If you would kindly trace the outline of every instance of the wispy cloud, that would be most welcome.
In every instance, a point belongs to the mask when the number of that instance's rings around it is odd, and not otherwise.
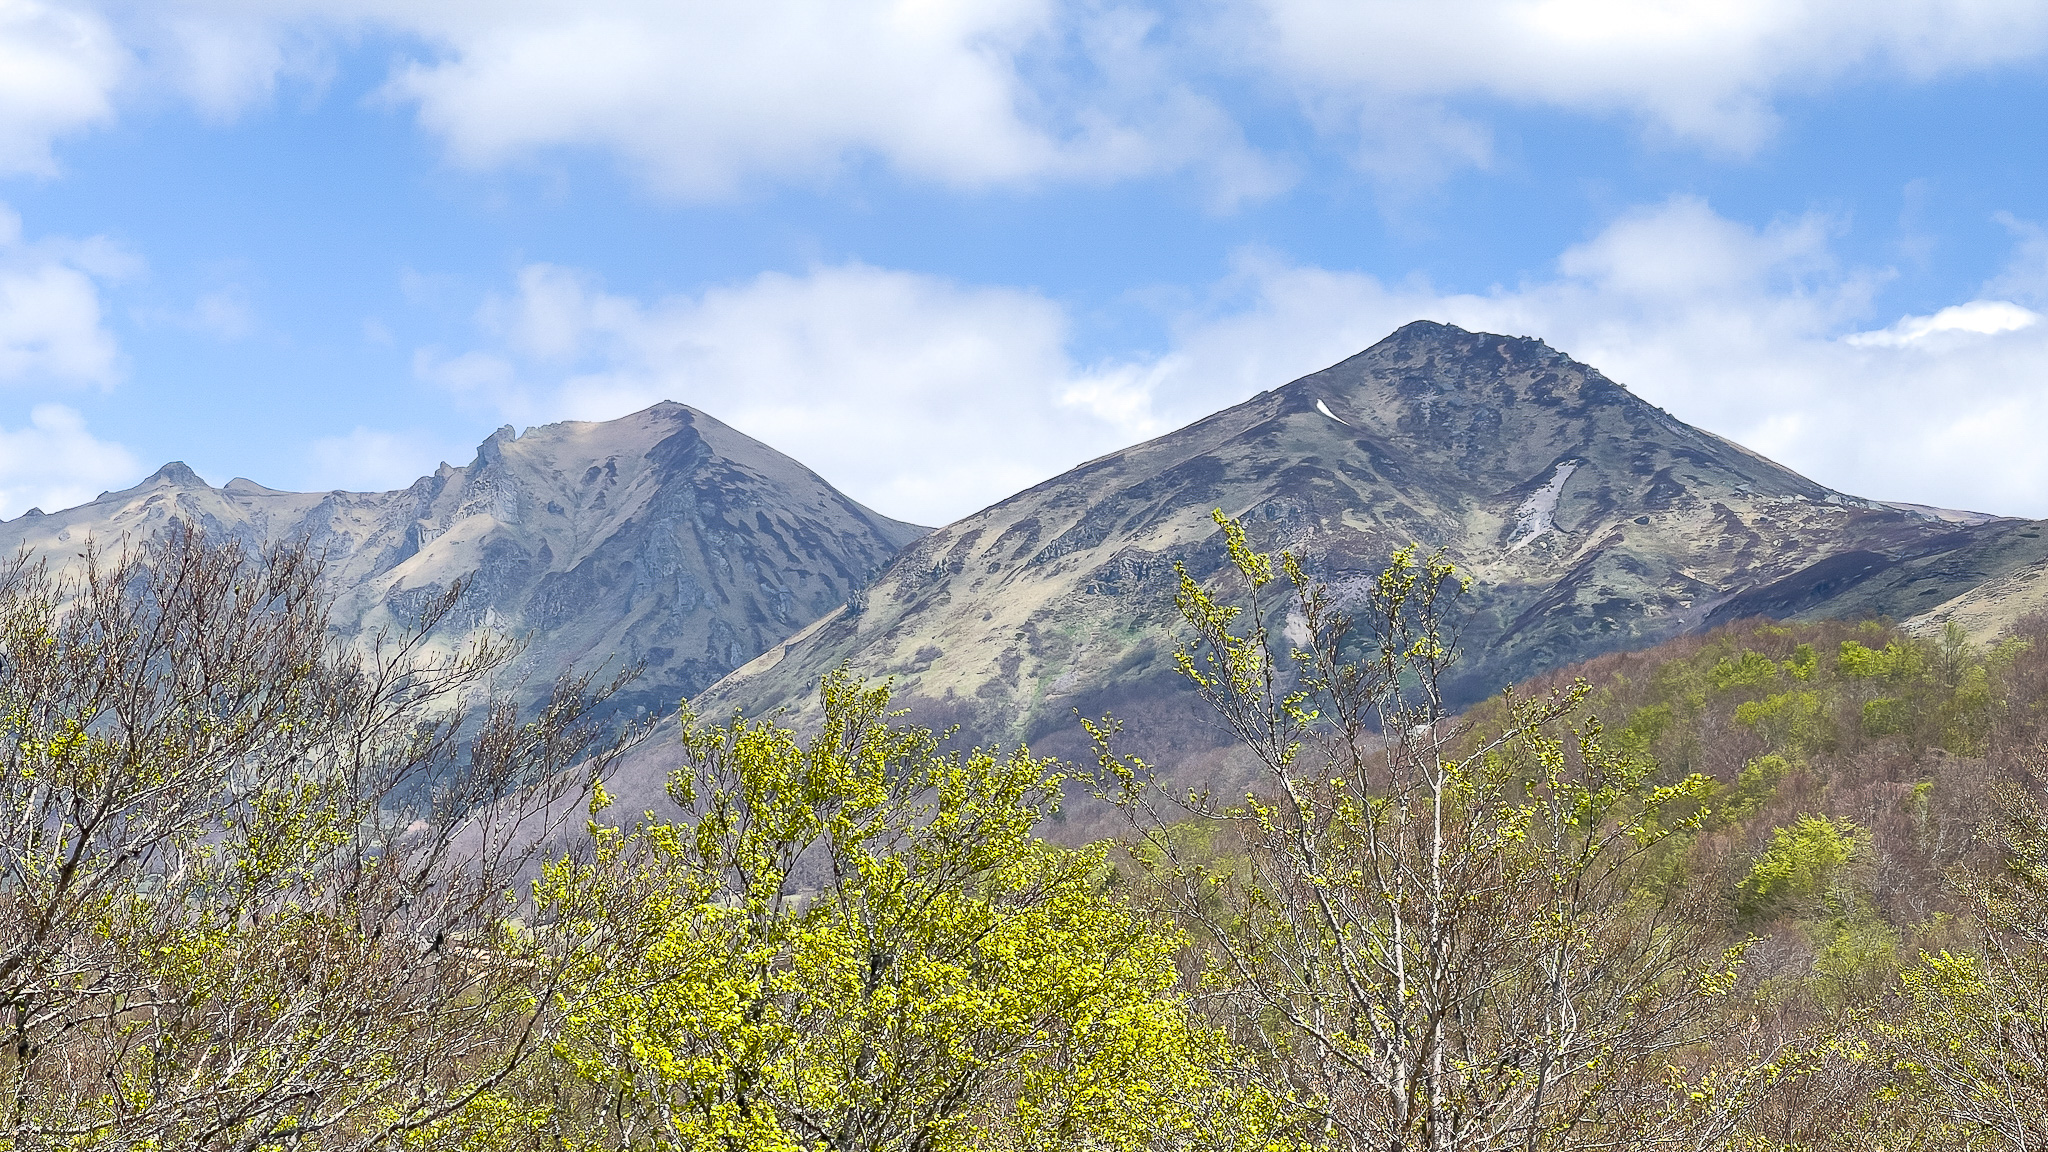
[[[1947,307],[1929,316],[1905,316],[1889,328],[1851,334],[1844,339],[1849,345],[1861,347],[1902,347],[1923,343],[1946,334],[1989,336],[2026,329],[2040,322],[2040,314],[2008,301],[1981,300]]]

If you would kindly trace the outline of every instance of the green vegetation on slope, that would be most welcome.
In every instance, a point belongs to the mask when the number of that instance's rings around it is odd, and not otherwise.
[[[1442,693],[1460,576],[1443,558],[1407,550],[1343,608],[1289,556],[1256,553],[1237,523],[1220,518],[1236,596],[1182,575],[1176,606],[1192,631],[1176,662],[1263,772],[1247,796],[1167,791],[1150,764],[1118,753],[1113,719],[1090,725],[1101,759],[1087,779],[1129,822],[1121,842],[1069,850],[1040,837],[1076,770],[1019,751],[959,750],[890,711],[887,689],[828,675],[814,733],[754,719],[688,727],[669,790],[681,816],[612,823],[601,787],[590,798],[591,846],[529,873],[525,822],[563,819],[562,785],[621,746],[588,724],[591,685],[572,682],[531,722],[481,694],[503,651],[424,659],[406,636],[373,650],[332,647],[303,552],[252,558],[181,535],[82,586],[52,583],[28,565],[0,578],[0,695],[11,732],[0,770],[0,1149],[623,1149],[755,1152],[1009,1149],[1554,1150],[1620,1146],[1798,1150],[2034,1147],[2048,1139],[2048,623],[1989,645],[1912,638],[1880,624],[1739,624],[1559,674],[1458,716]]]
[[[2041,869],[2048,738],[2048,620],[2033,617],[1990,646],[1974,646],[1954,627],[1935,638],[1908,636],[1880,622],[1781,625],[1752,620],[1636,653],[1612,655],[1543,679],[1524,690],[1542,692],[1576,679],[1588,687],[1587,705],[1615,743],[1654,764],[1657,780],[1702,776],[1712,781],[1699,824],[1668,841],[1656,888],[1697,893],[1694,916],[1728,942],[1751,941],[1730,1006],[1742,1050],[1778,1053],[1797,1074],[1758,1098],[1746,1128],[1765,1147],[1999,1148],[2036,1146],[2048,1131],[2047,873]],[[1503,704],[1476,710],[1478,731],[1498,723]]]

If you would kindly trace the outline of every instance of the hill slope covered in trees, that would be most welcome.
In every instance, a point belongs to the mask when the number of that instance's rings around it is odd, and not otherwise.
[[[1594,1147],[1996,1149],[2038,1144],[2048,1115],[2048,625],[2034,620],[1990,647],[1871,624],[1742,622],[1581,665],[1459,714],[1444,695],[1462,581],[1443,557],[1403,549],[1362,594],[1340,597],[1224,519],[1227,573],[1176,589],[1188,638],[1174,661],[1258,770],[1243,793],[1189,791],[1124,748],[1115,720],[1093,722],[1094,765],[953,745],[892,713],[888,692],[840,671],[827,678],[815,731],[744,719],[685,730],[667,819],[608,806],[603,770],[635,737],[598,720],[607,683],[563,681],[534,722],[490,687],[509,650],[487,642],[443,656],[416,641],[460,601],[444,594],[415,631],[367,649],[334,639],[308,551],[251,552],[176,531],[72,584],[22,562],[0,573],[0,876],[0,1147],[256,1149],[983,1149],[1542,1150]],[[1116,840],[1072,849],[1045,837],[1075,787],[1096,793],[1124,822]],[[585,818],[589,843],[551,856],[529,826]]]

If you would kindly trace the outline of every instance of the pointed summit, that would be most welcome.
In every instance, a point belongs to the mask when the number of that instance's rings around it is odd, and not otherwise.
[[[181,461],[172,461],[165,464],[136,487],[171,486],[185,488],[194,487],[203,488],[211,487],[189,467]]]
[[[335,594],[334,625],[342,633],[406,627],[423,605],[461,579],[471,590],[437,642],[455,645],[474,628],[494,626],[523,640],[528,695],[544,693],[560,671],[645,666],[645,672],[614,704],[664,711],[853,595],[922,529],[879,516],[844,496],[799,463],[683,405],[667,403],[610,422],[561,422],[518,431],[508,424],[483,440],[470,467],[443,466],[404,489],[387,492],[286,493],[240,478],[213,490],[184,463],[169,463],[135,487],[53,515],[18,518],[0,526],[0,546],[74,558],[85,540],[142,539],[175,517],[248,542],[309,539],[320,549]]]
[[[1072,717],[1114,711],[1202,739],[1173,666],[1176,564],[1203,581],[1218,579],[1227,561],[1210,509],[1242,518],[1260,549],[1290,549],[1343,597],[1363,588],[1399,546],[1443,547],[1476,581],[1460,622],[1459,699],[1474,701],[1534,672],[1705,626],[1743,591],[1785,580],[1819,558],[1851,551],[1889,558],[1856,569],[1873,572],[1958,545],[1957,526],[1846,497],[1724,439],[1684,424],[1540,341],[1417,321],[1340,363],[1145,443],[1105,456],[936,532],[906,549],[860,600],[727,678],[695,702],[701,714],[806,706],[819,676],[844,662],[868,676],[896,675],[900,701],[931,720],[961,724],[968,743],[1030,741],[1043,752],[1082,756]],[[1772,593],[1782,599],[1806,595],[1803,584]]]
[[[164,488],[211,490],[209,485],[182,461],[170,461],[128,489],[103,491],[94,499],[93,503]]]

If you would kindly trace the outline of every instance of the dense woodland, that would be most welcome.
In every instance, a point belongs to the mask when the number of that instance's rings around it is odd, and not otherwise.
[[[964,750],[890,712],[887,686],[828,676],[822,728],[798,734],[768,718],[684,717],[670,821],[613,810],[602,788],[607,765],[648,731],[603,720],[622,679],[564,678],[538,712],[509,704],[510,645],[489,641],[449,654],[425,642],[463,594],[454,587],[408,630],[345,643],[329,631],[318,569],[302,548],[255,554],[184,531],[61,578],[23,557],[0,580],[0,1148],[833,1150],[1132,1149],[2048,1148],[2048,620],[1985,647],[1868,622],[1787,625],[1754,620],[1558,673],[1458,716],[1442,704],[1463,578],[1443,557],[1400,551],[1376,584],[1342,601],[1219,515],[1235,576],[1212,587],[1181,580],[1182,671],[1261,769],[1250,795],[1185,793],[1170,770],[1123,754],[1114,717],[1089,722],[1098,761],[1074,766],[1014,750]],[[1040,837],[1061,803],[1115,805],[1119,836],[1079,850]]]

